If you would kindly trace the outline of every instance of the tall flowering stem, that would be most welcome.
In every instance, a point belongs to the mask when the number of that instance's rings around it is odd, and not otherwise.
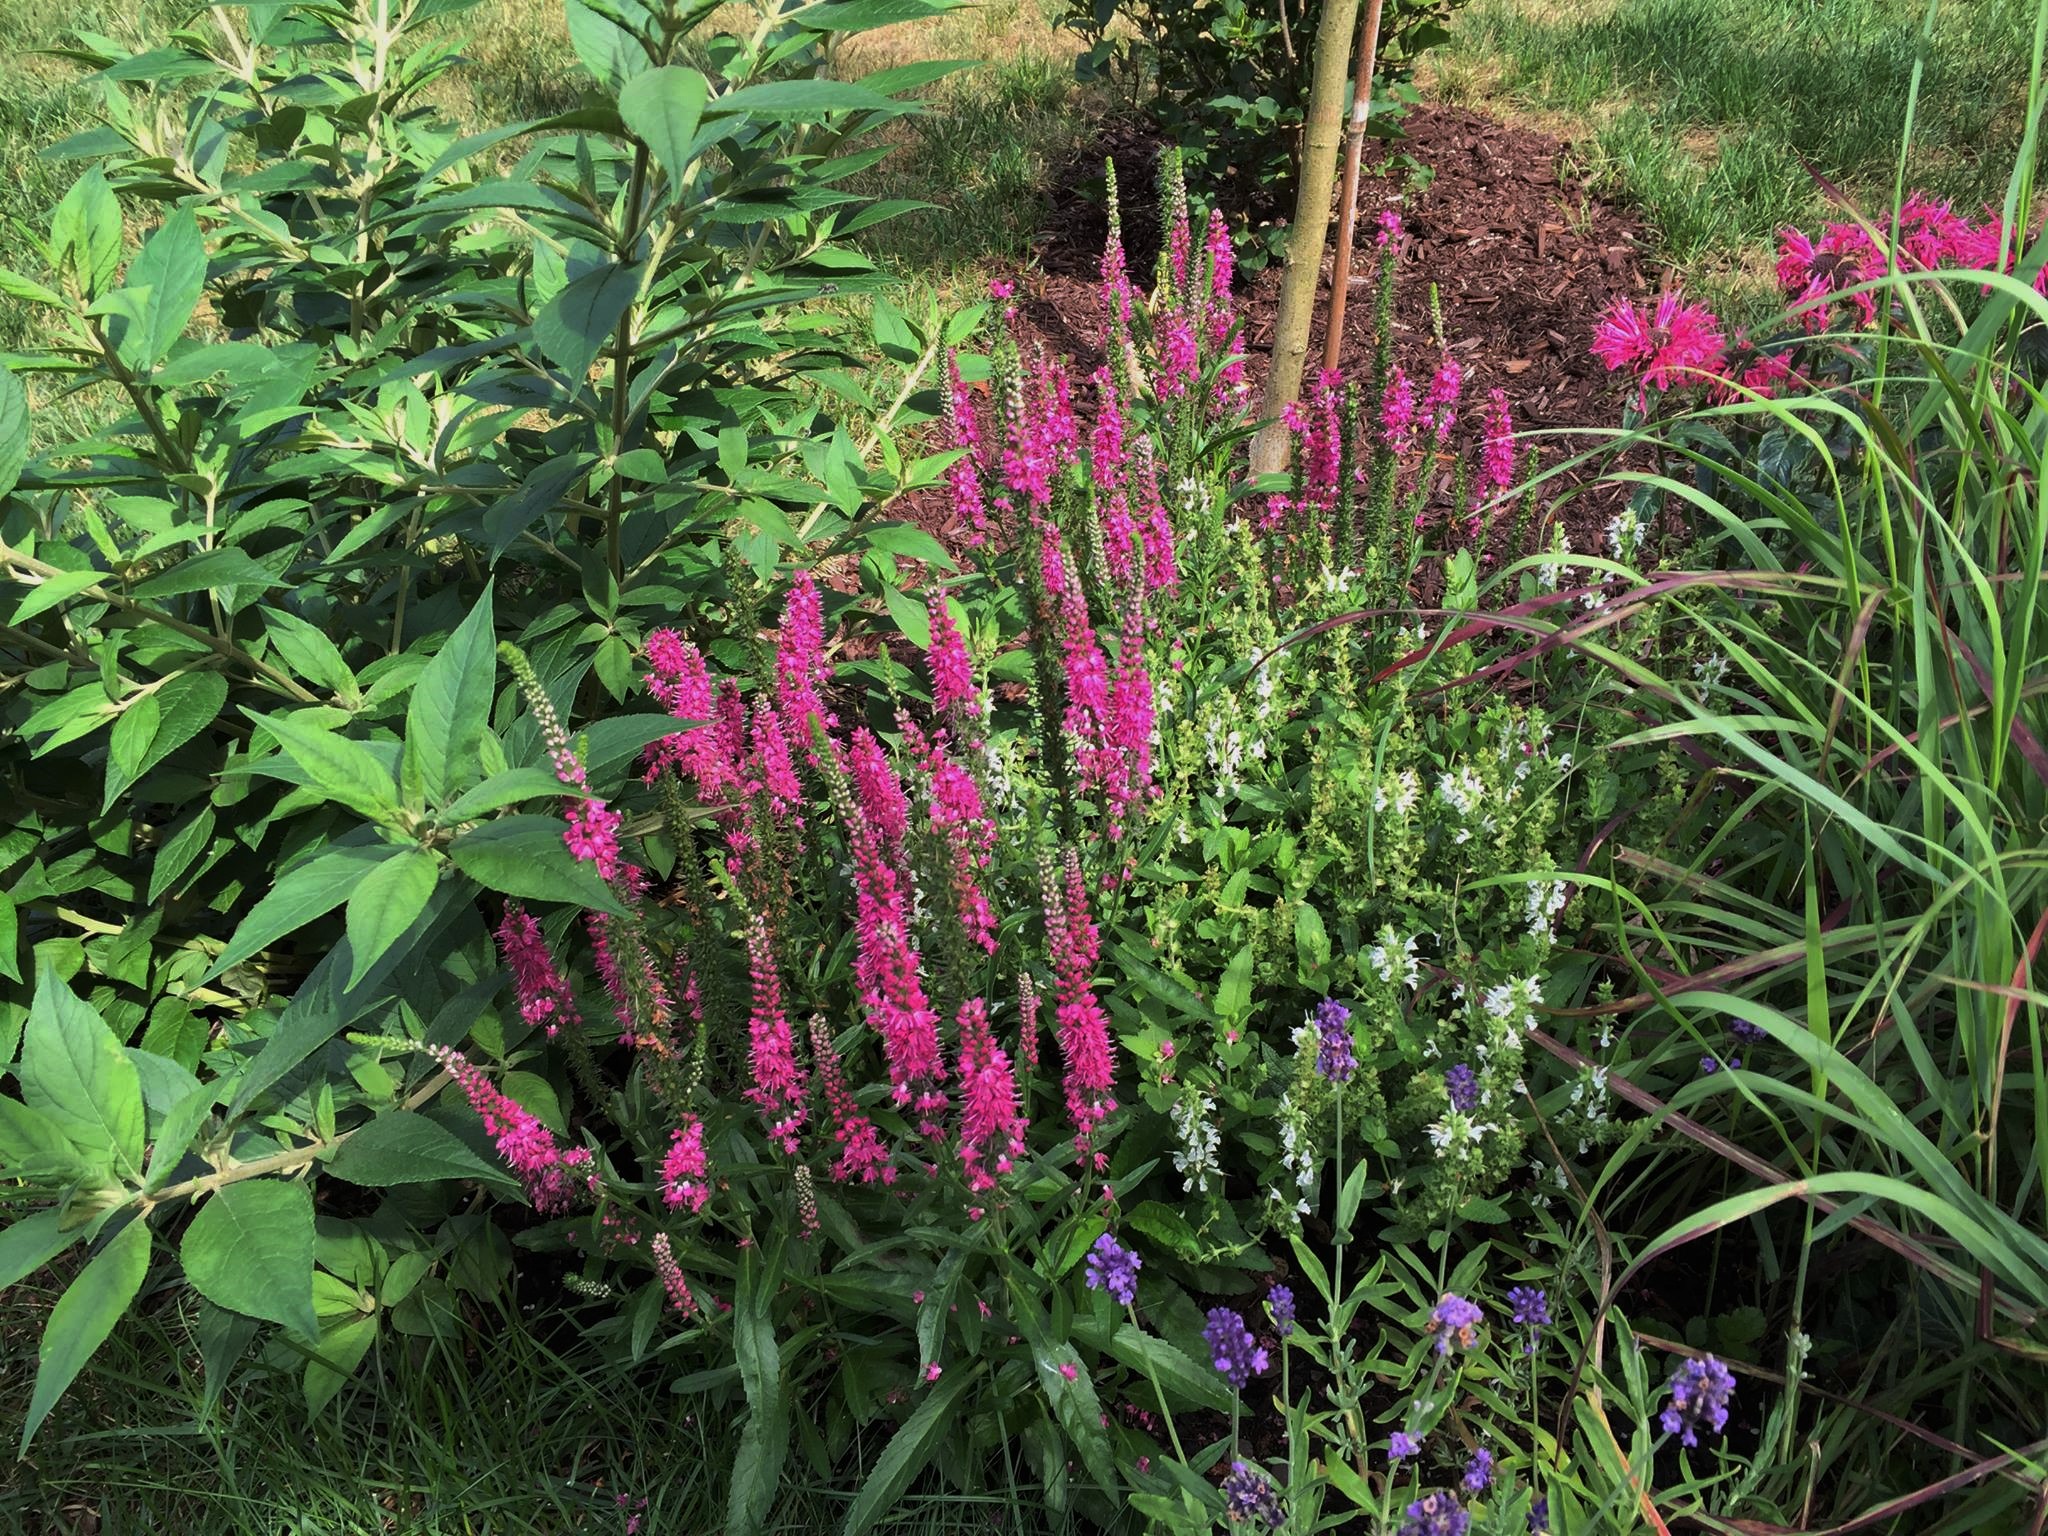
[[[1055,1030],[1065,1064],[1064,1094],[1078,1159],[1098,1171],[1108,1165],[1106,1155],[1093,1149],[1094,1132],[1114,1109],[1114,1067],[1108,1019],[1092,989],[1100,940],[1090,914],[1078,856],[1069,850],[1059,879],[1051,867],[1044,869],[1045,909],[1051,960],[1056,980]]]

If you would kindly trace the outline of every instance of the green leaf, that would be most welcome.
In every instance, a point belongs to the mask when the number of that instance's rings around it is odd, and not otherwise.
[[[310,723],[297,715],[279,714],[260,716],[248,712],[279,741],[279,745],[307,776],[310,784],[328,798],[373,821],[395,820],[399,808],[396,786],[390,773],[362,743],[343,736],[327,725]]]
[[[1330,963],[1331,943],[1321,914],[1312,903],[1304,901],[1295,909],[1294,936],[1299,976],[1305,984],[1312,985]]]
[[[168,756],[217,720],[228,696],[228,683],[220,673],[213,671],[183,672],[128,707],[117,721],[110,738],[110,759],[104,794],[103,810],[111,807],[118,796]]]
[[[452,841],[447,852],[457,867],[487,889],[524,899],[563,902],[616,915],[624,913],[615,893],[589,866],[574,859],[564,842],[565,824],[558,818],[533,815],[515,815],[484,823]]]
[[[1208,1366],[1197,1362],[1172,1344],[1124,1321],[1102,1347],[1124,1364],[1159,1381],[1169,1393],[1206,1408],[1227,1413],[1231,1406],[1231,1394],[1220,1374]]]
[[[475,605],[420,674],[408,703],[400,780],[410,801],[416,779],[428,803],[439,807],[481,776],[478,764],[480,743],[488,727],[496,680],[495,627],[492,586],[487,584]]]
[[[504,1188],[514,1183],[505,1169],[482,1160],[452,1132],[422,1114],[394,1110],[378,1116],[348,1136],[326,1163],[327,1173],[355,1184],[380,1188],[450,1179],[482,1180]]]
[[[18,626],[40,613],[60,605],[87,588],[103,581],[108,573],[89,569],[62,571],[40,580],[16,606],[10,622]],[[4,410],[4,403],[0,403],[0,410]]]
[[[649,68],[647,50],[625,28],[610,20],[582,0],[566,0],[566,21],[571,43],[578,57],[602,85],[617,93],[634,75]]]
[[[132,595],[139,599],[153,601],[164,597],[249,586],[266,589],[282,585],[280,578],[258,563],[245,550],[229,547],[199,553],[137,584]]]
[[[372,868],[403,851],[395,845],[378,843],[333,846],[281,876],[266,896],[248,913],[207,975],[209,980],[343,903]]]
[[[18,982],[22,979],[18,956],[18,940],[19,924],[17,906],[11,895],[0,891],[0,978]]]
[[[878,524],[863,531],[869,546],[948,570],[956,568],[955,563],[943,546],[928,531],[906,524]]]
[[[113,289],[119,270],[122,246],[122,225],[119,204],[102,170],[96,165],[72,185],[52,215],[51,238],[53,265],[61,272],[72,273],[87,298],[93,300]]]
[[[639,291],[640,268],[607,263],[570,283],[534,316],[531,333],[543,354],[567,375],[572,391],[581,389],[593,361],[611,337]]]
[[[146,371],[156,364],[185,331],[203,293],[207,266],[204,244],[195,214],[186,207],[172,213],[141,249],[130,265],[124,284],[129,288],[149,290],[141,324],[131,327],[120,348],[122,360],[135,371]]]
[[[758,1246],[743,1249],[732,1314],[734,1351],[750,1413],[735,1458],[729,1494],[727,1524],[728,1536],[758,1536],[772,1510],[789,1444],[790,1432],[786,1391],[772,1319],[773,1292],[779,1276],[765,1276]]]
[[[355,1371],[377,1337],[378,1320],[375,1315],[356,1311],[339,1319],[324,1322],[320,1333],[317,1357],[307,1363],[303,1379],[303,1390],[308,1413],[316,1414],[327,1405]]]
[[[149,1023],[140,1042],[141,1049],[176,1062],[188,1071],[195,1071],[210,1035],[209,1026],[183,998],[166,997],[159,1000],[152,1010]]]
[[[258,1320],[216,1307],[202,1299],[198,1309],[196,1331],[205,1378],[204,1409],[210,1414],[218,1404],[233,1366],[246,1352],[260,1325]]]
[[[416,846],[376,865],[359,882],[349,897],[345,927],[355,956],[347,984],[354,985],[415,922],[435,887],[441,865],[432,853]]]
[[[83,1225],[65,1226],[66,1211],[60,1207],[49,1207],[16,1220],[0,1232],[0,1289],[11,1287],[46,1264],[82,1237],[86,1229]]]
[[[181,879],[194,862],[209,846],[217,823],[212,805],[202,803],[194,813],[183,821],[160,843],[153,861],[147,896],[148,903],[154,904]]]
[[[698,70],[669,65],[636,76],[619,91],[617,106],[627,126],[648,148],[657,163],[670,174],[671,180],[679,183],[690,162],[689,150],[703,115],[708,92],[706,79]]]
[[[36,988],[25,1030],[19,1076],[25,1104],[47,1117],[88,1159],[109,1158],[124,1177],[139,1177],[146,1120],[138,1072],[95,1010],[75,996],[46,959],[38,968]]]
[[[52,1310],[39,1344],[37,1373],[20,1443],[23,1456],[41,1423],[109,1334],[139,1292],[149,1266],[151,1243],[147,1223],[139,1218],[129,1221],[82,1270]]]
[[[262,619],[272,645],[288,667],[305,680],[338,695],[350,693],[355,689],[355,678],[335,644],[324,632],[293,614],[260,605],[256,610]]]
[[[445,826],[477,818],[512,805],[534,799],[560,797],[564,792],[563,784],[550,770],[534,767],[511,768],[494,775],[465,792],[443,810],[438,819]]]
[[[11,370],[0,365],[0,500],[14,490],[26,461],[30,441],[28,404],[23,386]]]
[[[218,1087],[210,1084],[196,1087],[165,1114],[156,1129],[144,1186],[147,1191],[154,1191],[162,1187],[176,1170],[191,1146],[193,1139],[218,1102]]]
[[[879,1457],[849,1508],[840,1536],[864,1536],[889,1512],[939,1448],[953,1440],[960,1427],[955,1414],[976,1373],[971,1366],[964,1365],[943,1376],[894,1435]]]
[[[319,1328],[313,1309],[314,1221],[311,1193],[303,1182],[263,1179],[229,1183],[202,1204],[182,1239],[180,1254],[187,1280],[208,1300],[225,1309],[272,1322],[310,1336]]]
[[[54,1181],[74,1177],[82,1170],[77,1150],[55,1121],[17,1101],[0,1096],[0,1177],[33,1181]]]
[[[818,78],[798,80],[774,81],[742,87],[717,97],[709,109],[716,114],[748,113],[768,117],[780,123],[817,122],[836,112],[873,110],[898,115],[910,109],[867,87],[846,82]]]

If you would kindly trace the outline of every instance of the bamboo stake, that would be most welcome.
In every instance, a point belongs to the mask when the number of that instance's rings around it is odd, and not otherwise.
[[[1349,288],[1364,135],[1368,120],[1382,10],[1382,0],[1368,0],[1359,46],[1353,99],[1347,129],[1337,240],[1323,356],[1323,369],[1333,369],[1337,365]]]
[[[1343,87],[1359,0],[1325,0],[1315,38],[1294,221],[1289,231],[1270,365],[1260,414],[1268,420],[1253,442],[1250,461],[1255,474],[1284,469],[1288,447],[1287,432],[1279,419],[1285,407],[1299,398],[1330,213],[1329,189],[1337,169]]]

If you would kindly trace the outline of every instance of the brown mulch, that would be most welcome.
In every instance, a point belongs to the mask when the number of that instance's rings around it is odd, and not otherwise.
[[[1641,255],[1648,243],[1638,218],[1564,174],[1560,139],[1459,108],[1426,105],[1408,113],[1400,142],[1368,141],[1340,367],[1363,379],[1373,358],[1376,282],[1373,237],[1382,208],[1399,207],[1409,240],[1396,310],[1397,358],[1422,391],[1439,360],[1430,317],[1430,287],[1438,289],[1446,344],[1464,369],[1465,393],[1456,445],[1471,451],[1479,427],[1478,405],[1494,386],[1506,391],[1519,431],[1610,429],[1620,424],[1623,394],[1588,352],[1598,314],[1611,298],[1647,290]],[[1155,181],[1160,142],[1141,124],[1114,123],[1055,177],[1042,242],[1033,265],[1015,274],[1018,340],[1069,358],[1081,378],[1103,361],[1096,271],[1108,226],[1101,198],[1103,159],[1114,160],[1121,189],[1125,242],[1134,279],[1147,287],[1161,234],[1149,190]],[[1240,339],[1256,383],[1270,354],[1281,277],[1276,264],[1239,287],[1245,322]],[[1607,520],[1626,497],[1622,486],[1601,486],[1570,499],[1561,514],[1575,550],[1600,549]],[[1547,468],[1591,445],[1593,438],[1553,436],[1538,440]],[[1321,356],[1331,257],[1327,255],[1309,361],[1311,378]],[[1593,477],[1590,466],[1545,482],[1544,502]],[[950,518],[934,499],[910,512],[945,538]]]

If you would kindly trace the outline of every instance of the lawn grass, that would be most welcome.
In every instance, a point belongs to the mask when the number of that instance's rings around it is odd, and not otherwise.
[[[1769,289],[1767,256],[1779,228],[1828,216],[1827,182],[1863,210],[1883,210],[1891,198],[1916,60],[1922,75],[1905,181],[1973,209],[2002,197],[2025,124],[2026,75],[2035,15],[2032,0],[1768,0],[1474,0],[1458,17],[1451,46],[1431,60],[1432,87],[1442,100],[1536,114],[1573,139],[1582,167],[1601,188],[1640,204],[1666,256],[1707,292],[1754,300]]]

